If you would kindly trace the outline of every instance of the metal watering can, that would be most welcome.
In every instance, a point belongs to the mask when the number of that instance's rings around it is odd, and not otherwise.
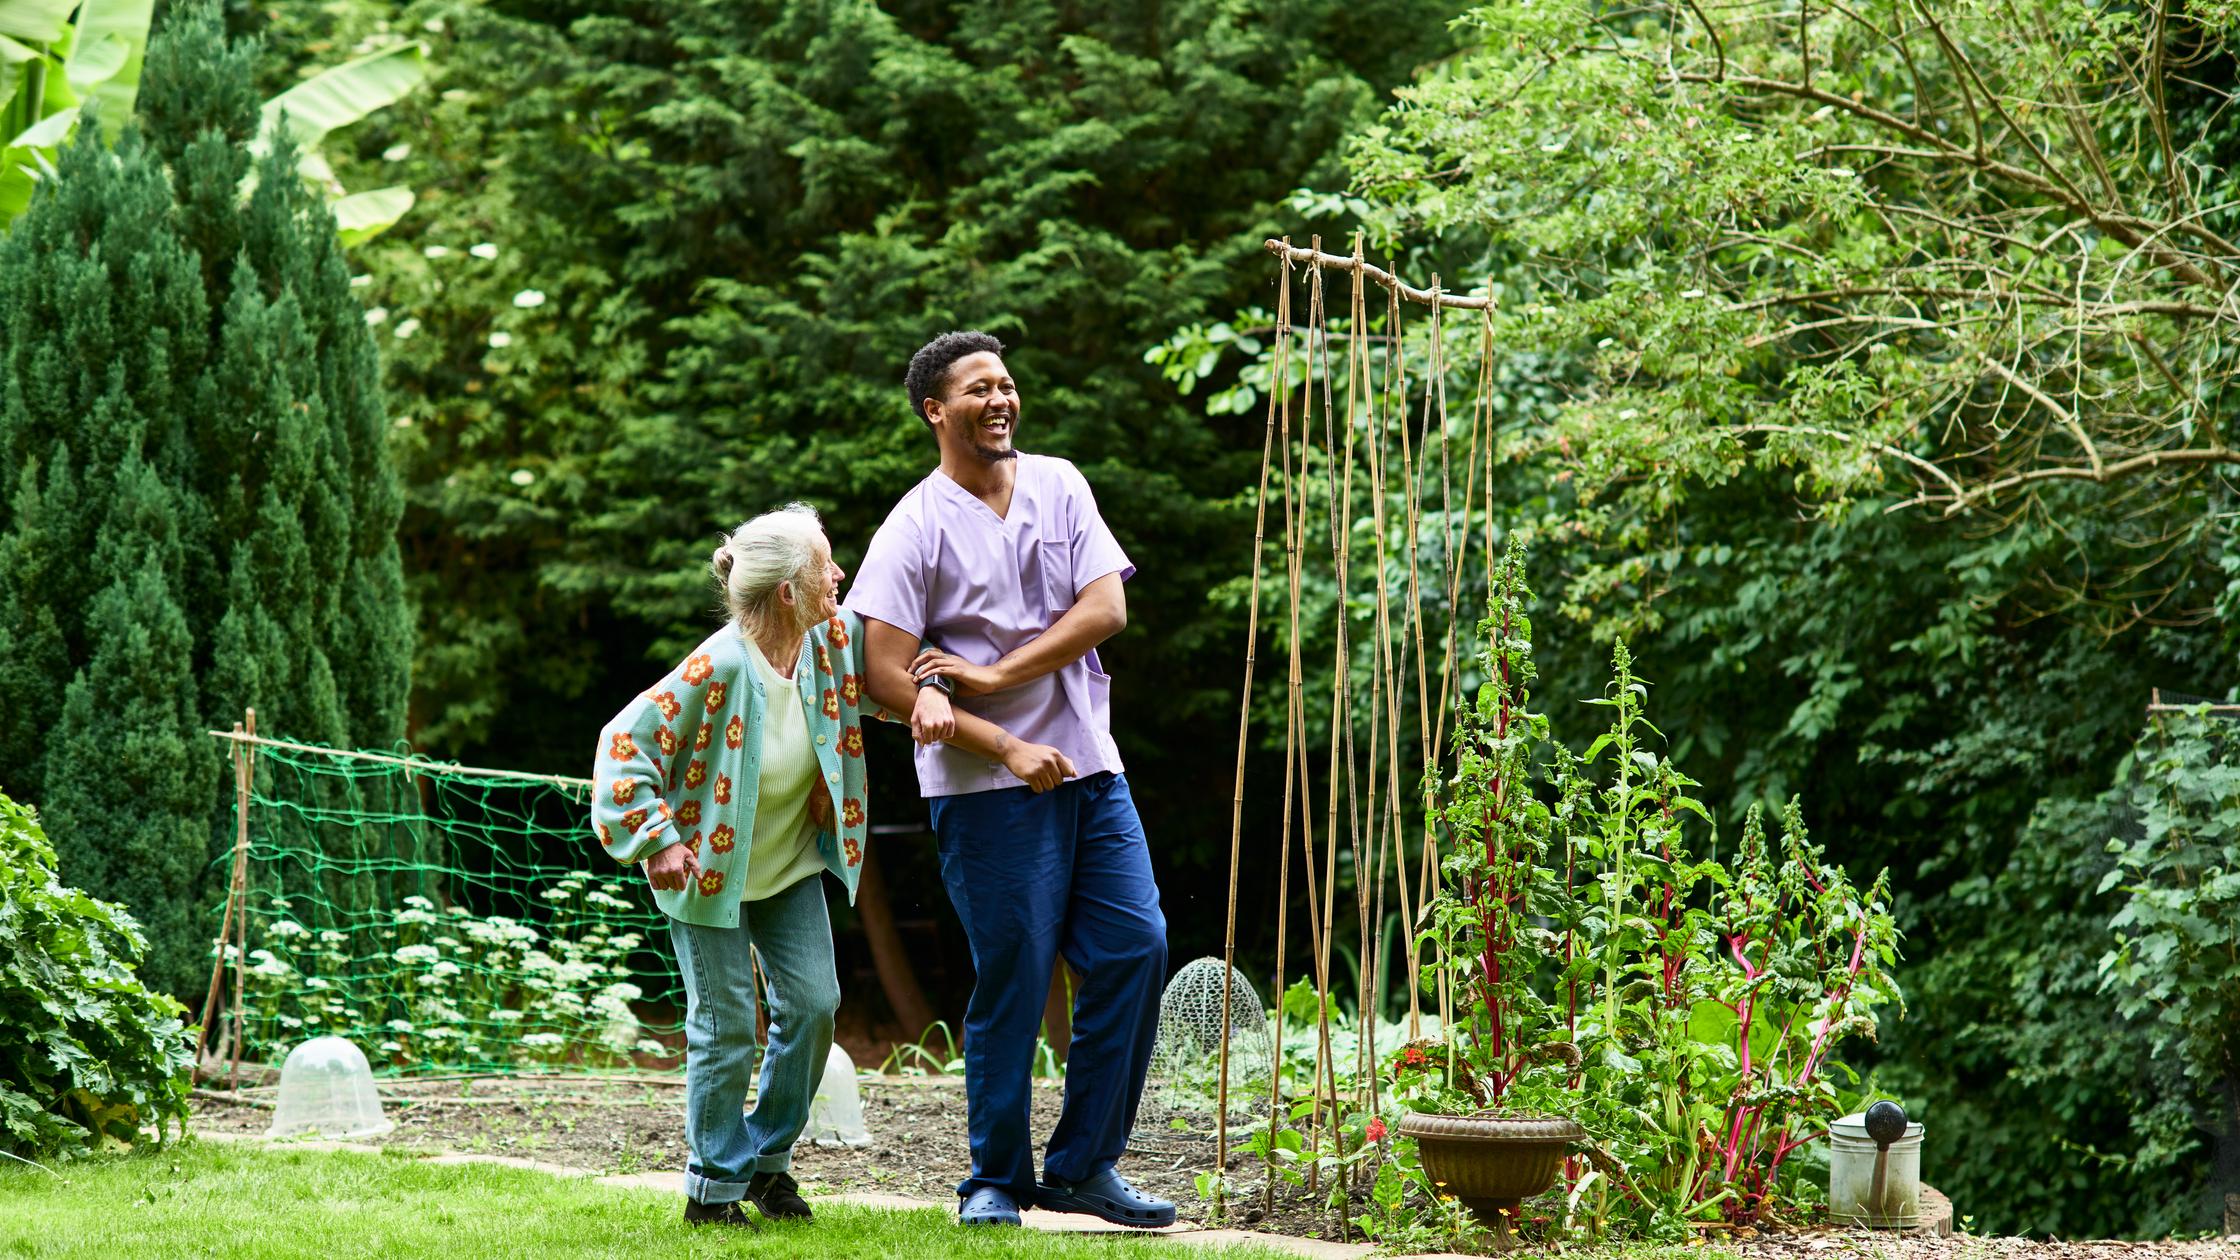
[[[1883,1228],[1913,1228],[1921,1225],[1920,1155],[1924,1126],[1908,1120],[1900,1104],[1886,1100],[1875,1103],[1864,1112],[1844,1117],[1831,1125],[1829,1208],[1834,1223]]]

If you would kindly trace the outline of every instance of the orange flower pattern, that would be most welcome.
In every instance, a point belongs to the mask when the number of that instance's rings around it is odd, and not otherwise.
[[[604,733],[599,764],[613,766],[596,791],[593,824],[597,839],[614,854],[641,858],[664,842],[681,842],[708,864],[686,889],[699,898],[722,897],[734,866],[744,863],[745,843],[729,813],[741,798],[753,799],[753,757],[746,754],[754,696],[736,688],[737,644],[711,638],[661,683],[648,690]],[[850,626],[837,616],[808,638],[819,672],[767,697],[768,703],[808,703],[811,734],[834,748],[844,772],[827,785],[822,772],[814,777],[808,812],[821,837],[830,835],[834,847],[823,850],[851,882],[867,857],[863,715],[875,713]],[[699,919],[707,916],[668,903],[672,911]],[[724,752],[712,752],[720,724]],[[661,834],[665,825],[676,827],[674,836]],[[695,693],[702,709],[690,709]]]

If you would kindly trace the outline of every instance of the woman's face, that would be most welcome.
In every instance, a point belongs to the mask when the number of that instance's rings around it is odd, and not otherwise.
[[[815,544],[815,558],[810,565],[809,574],[822,576],[805,576],[799,584],[798,602],[804,625],[812,625],[829,619],[838,613],[841,584],[847,574],[832,560],[828,541],[820,534]]]

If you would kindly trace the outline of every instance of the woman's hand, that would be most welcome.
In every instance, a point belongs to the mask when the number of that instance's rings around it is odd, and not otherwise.
[[[700,872],[696,854],[692,845],[680,842],[669,845],[642,862],[650,886],[656,890],[685,891],[697,880]]]
[[[911,664],[910,672],[914,680],[921,681],[935,675],[949,678],[960,694],[971,696],[1002,690],[1008,685],[997,666],[983,666],[970,663],[952,653],[930,648],[919,653]]]
[[[910,722],[912,737],[923,746],[946,741],[954,736],[956,728],[954,712],[948,697],[935,686],[919,687]]]

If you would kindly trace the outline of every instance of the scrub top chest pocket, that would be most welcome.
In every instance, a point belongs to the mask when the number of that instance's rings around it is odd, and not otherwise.
[[[1053,613],[1062,613],[1072,608],[1075,602],[1075,587],[1073,579],[1073,557],[1071,543],[1065,540],[1043,540],[1037,545],[1038,562],[1045,606]]]

